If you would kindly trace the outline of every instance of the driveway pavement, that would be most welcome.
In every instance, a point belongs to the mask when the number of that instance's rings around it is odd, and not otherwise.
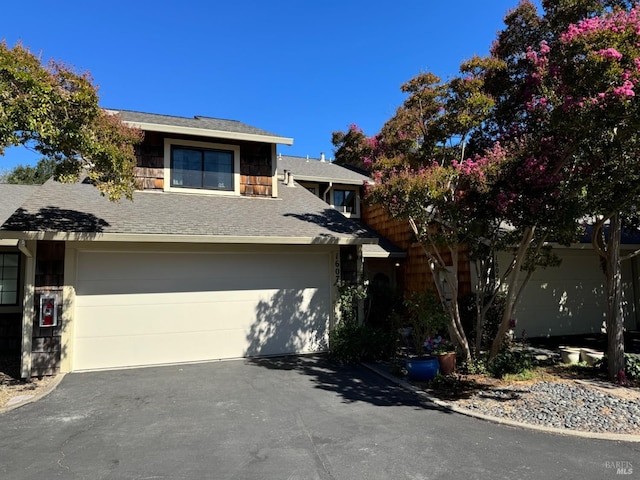
[[[334,367],[318,356],[253,361],[243,360],[214,363],[67,375],[55,391],[39,401],[0,416],[0,478],[5,479],[265,479],[579,479],[636,478],[640,477],[640,444],[563,437],[498,425],[444,411],[361,367]]]

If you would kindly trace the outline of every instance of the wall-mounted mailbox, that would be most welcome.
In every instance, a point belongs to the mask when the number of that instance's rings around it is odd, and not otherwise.
[[[39,327],[53,327],[57,326],[57,295],[42,295],[40,298],[40,308]]]

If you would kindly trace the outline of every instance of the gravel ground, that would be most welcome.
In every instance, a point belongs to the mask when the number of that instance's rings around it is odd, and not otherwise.
[[[527,385],[515,385],[478,391],[469,397],[452,401],[458,406],[469,410],[487,415],[545,427],[603,433],[640,434],[640,396],[634,390],[622,389],[624,396],[608,393],[596,388],[575,382],[557,381],[543,381]]]
[[[18,403],[22,401],[28,400],[45,391],[51,383],[55,380],[56,376],[50,376],[39,378],[33,378],[25,382],[19,378],[19,364],[13,359],[8,359],[0,357],[0,410],[11,405],[13,401]]]

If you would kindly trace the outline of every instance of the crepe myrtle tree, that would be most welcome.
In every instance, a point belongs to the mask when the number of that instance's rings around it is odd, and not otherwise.
[[[624,319],[622,298],[621,261],[640,252],[634,252],[624,258],[621,254],[621,233],[625,223],[632,217],[637,217],[640,191],[640,104],[637,93],[640,76],[640,5],[630,6],[619,5],[571,24],[557,36],[557,41],[551,44],[544,42],[529,48],[526,55],[535,68],[533,75],[536,84],[527,103],[529,111],[542,111],[551,118],[556,130],[562,129],[575,139],[569,170],[565,172],[567,182],[581,202],[584,214],[593,220],[592,243],[601,260],[606,279],[608,306],[606,325],[608,340],[608,374],[610,379],[624,380]]]
[[[141,131],[127,127],[116,115],[112,115],[99,107],[97,89],[88,73],[79,74],[64,64],[52,61],[44,65],[40,59],[19,43],[12,48],[3,41],[0,45],[0,155],[6,147],[22,145],[35,151],[55,162],[55,178],[61,181],[72,182],[84,171],[102,194],[114,200],[124,197],[131,198],[136,185],[133,173],[135,165],[134,145],[142,139]]]
[[[512,323],[521,294],[535,267],[558,264],[544,243],[550,238],[565,242],[576,229],[577,204],[562,174],[571,156],[572,141],[565,133],[554,131],[552,122],[540,112],[531,112],[525,101],[531,96],[528,85],[537,68],[527,56],[522,39],[541,38],[536,28],[531,28],[531,35],[515,36],[520,42],[520,55],[511,47],[506,55],[472,59],[461,66],[461,76],[443,84],[434,74],[420,74],[401,87],[409,97],[376,136],[367,138],[361,130],[353,127],[345,134],[333,137],[350,141],[336,144],[336,158],[349,162],[349,155],[363,155],[362,163],[372,169],[376,184],[368,189],[367,200],[382,204],[394,218],[407,220],[426,254],[436,288],[451,320],[451,335],[468,359],[472,351],[461,327],[457,273],[458,249],[461,244],[468,245],[479,276],[476,285],[476,351],[480,350],[484,319],[500,288],[507,289],[504,313],[490,351],[490,360],[497,354]],[[515,12],[507,17],[511,24],[493,48],[497,51],[507,41],[513,41],[513,30],[523,25],[521,15]],[[513,250],[512,260],[497,277],[493,260],[496,252],[508,246]],[[521,109],[514,116],[512,108],[503,109],[505,102]],[[527,19],[537,18],[527,9]]]
[[[467,141],[484,128],[484,120],[493,107],[494,100],[483,93],[483,79],[480,74],[489,66],[497,68],[492,59],[483,60],[475,58],[461,66],[461,76],[444,83],[431,73],[420,74],[401,87],[409,97],[375,137],[366,137],[360,129],[352,125],[347,133],[334,136],[337,158],[349,163],[352,155],[361,155],[361,162],[372,170],[375,184],[367,189],[367,200],[384,206],[393,218],[408,221],[416,239],[423,247],[438,295],[449,315],[451,336],[467,359],[471,358],[472,350],[462,327],[458,279],[459,246],[463,244],[469,245],[472,258],[477,262],[479,275],[476,311],[476,332],[475,351],[479,351],[484,319],[497,293],[497,283],[491,280],[494,274],[492,261],[486,261],[506,239],[501,230],[505,212],[525,202],[517,202],[503,179],[502,171],[513,161],[508,151],[498,142],[490,149],[474,153],[474,145],[467,146]],[[533,231],[526,230],[526,247],[533,244]],[[518,253],[523,263],[529,251],[527,247]],[[496,198],[496,185],[501,185],[502,189]],[[522,271],[508,268],[509,273]],[[336,139],[349,141],[336,144]]]

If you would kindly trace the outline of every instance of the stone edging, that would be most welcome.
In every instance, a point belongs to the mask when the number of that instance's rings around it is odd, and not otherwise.
[[[40,392],[32,397],[20,402],[7,406],[0,408],[0,415],[4,414],[8,412],[39,400],[46,396],[54,390],[64,378],[65,374],[58,374],[55,379],[50,382],[49,385]]]
[[[405,389],[424,397],[434,404],[453,412],[495,423],[505,425],[548,433],[585,438],[603,440],[619,441],[640,443],[640,435],[605,433],[581,431],[542,426],[525,423],[503,418],[490,416],[457,406],[454,402],[449,402],[438,399],[417,387],[382,370],[371,364],[363,363],[366,368]]]

